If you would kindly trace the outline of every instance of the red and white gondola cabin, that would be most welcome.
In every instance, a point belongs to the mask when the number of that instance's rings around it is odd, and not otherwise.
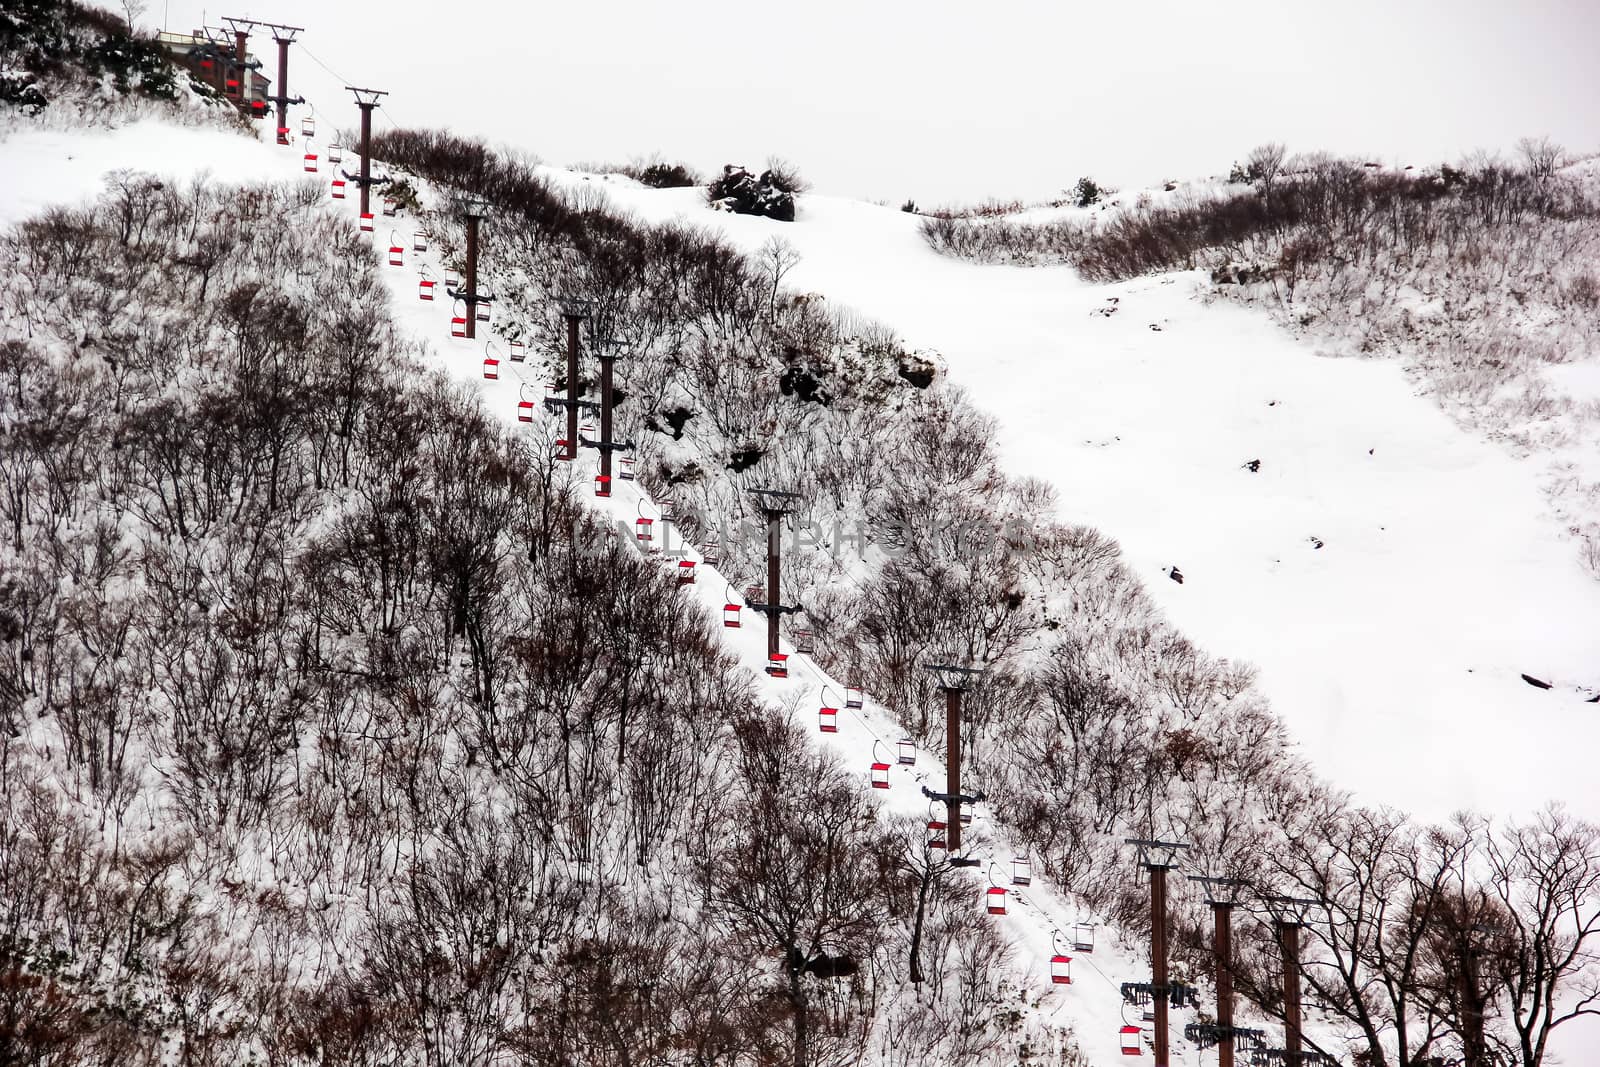
[[[360,216],[360,228],[362,232],[373,232],[374,228],[374,217],[372,213],[368,212],[363,212]]]
[[[301,132],[303,137],[311,138],[315,136],[315,122],[313,117],[309,116],[302,117]]]
[[[491,321],[491,315],[490,304],[483,302],[479,302],[476,306],[476,317],[478,322],[487,323]]]
[[[1031,863],[1025,856],[1014,857],[1011,880],[1013,884],[1021,886],[1031,886]]]
[[[871,764],[871,788],[886,790],[890,787],[889,775],[890,764],[878,761]]]
[[[519,422],[529,423],[533,422],[534,405],[532,401],[526,400],[519,400],[517,408],[517,417]]]
[[[327,157],[330,164],[338,164],[342,162],[342,148],[340,144],[336,143],[330,143],[327,148]]]
[[[677,562],[678,585],[694,584],[696,580],[696,561],[684,559]]]
[[[781,653],[776,653],[769,656],[769,663],[765,671],[772,677],[784,679],[788,677],[787,659],[789,655]]]
[[[419,281],[419,298],[424,301],[433,301],[436,282],[431,279],[423,279]]]
[[[1120,1031],[1121,1051],[1123,1055],[1137,1056],[1142,1055],[1142,1032],[1140,1027],[1131,1025],[1124,1025]]]
[[[636,540],[641,543],[648,543],[653,541],[653,530],[654,518],[640,517],[636,521]],[[564,445],[564,440],[557,443]]]
[[[850,709],[860,709],[863,705],[863,692],[861,688],[854,686],[846,686],[846,707]]]
[[[384,197],[382,203],[382,212],[387,217],[394,217],[397,213],[397,201],[391,197]]]
[[[830,706],[824,706],[819,709],[819,730],[823,733],[838,733],[838,709]]]
[[[427,251],[427,235],[422,231],[415,231],[413,239],[413,250],[419,252],[423,252]]]
[[[399,245],[391,245],[389,248],[388,263],[392,266],[403,266],[403,247]]]
[[[723,625],[727,628],[741,628],[740,605],[733,603],[725,603],[723,610]]]
[[[318,158],[317,154],[307,152],[303,158],[303,170],[307,173],[317,173],[319,169],[318,164]]]
[[[602,474],[595,477],[595,497],[606,498],[611,497],[611,477]]]
[[[987,913],[993,915],[1005,915],[1007,911],[1007,891],[1003,887],[991,886],[986,891],[985,896]]]
[[[451,331],[452,337],[463,338],[466,336],[466,318],[459,316],[454,316],[451,321]]]
[[[916,759],[916,750],[914,741],[909,738],[902,738],[896,744],[898,764],[909,766],[915,765]]]
[[[343,179],[334,179],[331,184],[331,198],[342,200],[346,198],[345,183]]]
[[[1071,984],[1070,966],[1072,958],[1061,954],[1052,955],[1050,963],[1050,971],[1052,984]]]
[[[498,380],[499,374],[499,360],[493,357],[486,357],[483,362],[483,378],[491,380]]]
[[[280,126],[276,132],[276,140],[278,145],[285,146],[290,145],[290,131],[288,127]]]
[[[927,824],[928,832],[928,848],[933,849],[947,849],[946,837],[947,825],[945,821],[938,819],[930,819]]]
[[[526,357],[526,346],[523,342],[517,341],[513,341],[509,343],[509,349],[510,359],[514,362],[523,362]]]

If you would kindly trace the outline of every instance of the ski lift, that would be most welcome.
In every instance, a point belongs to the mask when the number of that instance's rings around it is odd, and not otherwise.
[[[1124,1025],[1120,1031],[1121,1051],[1123,1055],[1137,1056],[1142,1055],[1142,1031],[1139,1026],[1131,1025]]]
[[[385,217],[393,217],[397,215],[398,204],[395,198],[386,196],[382,202],[382,211]]]
[[[362,212],[360,215],[360,228],[362,232],[373,232],[374,228],[374,215],[370,212]]]
[[[1031,864],[1026,856],[1016,856],[1013,860],[1011,881],[1013,885],[1026,886],[1031,885]]]
[[[821,704],[819,708],[819,731],[823,733],[838,733],[838,709],[836,700],[830,701],[829,696],[830,688],[826,685],[822,686]]]
[[[342,162],[342,146],[336,142],[328,144],[326,152],[328,160],[331,164],[338,164]]]
[[[315,119],[311,116],[303,116],[301,124],[301,135],[306,138],[311,138],[315,136]]]
[[[1091,922],[1080,922],[1074,924],[1072,939],[1075,951],[1090,953],[1094,951],[1095,924]]]
[[[634,465],[634,460],[629,457],[622,457],[619,461],[619,477],[623,480],[635,480]]]
[[[240,88],[240,83],[239,79],[230,77],[225,80],[226,93],[230,95],[238,95]]]
[[[418,230],[414,232],[413,241],[413,251],[422,252],[427,251],[428,245],[428,238],[425,231]]]
[[[419,281],[419,299],[430,302],[434,300],[434,293],[436,284],[435,280],[424,278]]]
[[[694,584],[696,580],[696,561],[687,559],[679,559],[677,573],[679,586]]]
[[[1062,951],[1060,931],[1052,930],[1052,942],[1053,954],[1050,961],[1050,972],[1052,984],[1066,985],[1071,984],[1071,976],[1070,972],[1071,958]]]
[[[792,636],[795,647],[797,653],[811,655],[814,651],[814,635],[810,629],[795,629]]]
[[[1052,956],[1050,966],[1051,980],[1053,984],[1071,984],[1070,968],[1071,957],[1058,953]]]
[[[202,70],[209,71],[213,69],[214,64],[212,59],[208,57],[203,57],[200,61],[200,67]]]
[[[890,765],[884,758],[879,756],[879,750],[884,747],[881,742],[874,739],[874,760],[871,766],[870,778],[871,788],[886,790],[890,788],[889,774]],[[886,749],[884,755],[887,755]]]
[[[509,355],[512,362],[524,362],[526,357],[526,345],[520,341],[511,341],[509,344]]]
[[[288,146],[290,143],[290,129],[286,126],[278,126],[276,132],[276,141],[279,146]]]
[[[857,686],[846,686],[846,702],[845,706],[850,709],[859,709],[863,707],[863,690]]]
[[[466,338],[466,318],[459,316],[453,316],[451,320],[451,336],[457,338]]]
[[[317,173],[319,169],[318,164],[318,157],[316,153],[307,151],[303,157],[303,171],[307,173]]]
[[[781,653],[775,653],[769,656],[769,663],[766,669],[766,673],[773,678],[786,679],[788,675],[787,660],[789,655]]]
[[[646,544],[653,542],[653,526],[655,519],[641,516],[636,519],[636,538],[639,543]]]
[[[595,477],[595,496],[598,498],[609,498],[611,495],[611,477],[603,474]]]
[[[913,766],[916,761],[916,745],[910,737],[904,737],[897,742],[897,761],[900,765]]]
[[[331,183],[331,198],[341,200],[346,198],[345,186],[346,184],[344,180],[335,178]]]
[[[391,231],[391,244],[388,250],[388,263],[392,266],[403,266],[403,255],[404,251],[403,246],[399,243],[397,234]]]
[[[1002,887],[992,885],[985,891],[986,907],[987,913],[991,915],[1007,915],[1007,891]]]
[[[483,365],[483,378],[491,380],[498,380],[499,374],[499,360],[491,356],[484,358]]]
[[[722,619],[725,628],[741,628],[741,622],[740,605],[732,600],[731,585],[726,588]]]
[[[252,117],[256,118],[260,118],[264,116],[266,111],[266,102],[263,100],[252,100],[250,104]]]
[[[517,418],[520,423],[532,423],[535,406],[533,401],[527,397],[528,385],[525,383],[521,386],[517,408]]]
[[[459,271],[454,268],[447,268],[445,274],[445,283],[448,289],[456,289],[460,287],[461,280]]]
[[[938,806],[930,800],[929,807],[929,814],[927,822],[927,848],[932,849],[947,849],[946,837],[947,831],[947,825]]]
[[[476,309],[475,313],[477,321],[481,323],[488,323],[491,319],[491,315],[490,306],[488,302],[481,299],[476,303]]]

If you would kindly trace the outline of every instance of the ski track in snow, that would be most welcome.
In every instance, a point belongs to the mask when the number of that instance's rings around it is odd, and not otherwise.
[[[1544,511],[1532,467],[1456,429],[1431,401],[1415,395],[1397,364],[1321,359],[1252,311],[1196,301],[1194,276],[1173,275],[1110,286],[1087,285],[1066,269],[983,266],[942,258],[923,245],[916,216],[857,202],[806,195],[794,225],[706,211],[698,189],[660,191],[544,167],[561,184],[593,183],[645,219],[713,226],[747,249],[779,235],[804,256],[788,281],[889,324],[911,345],[937,349],[983,410],[1004,415],[997,432],[1006,470],[1054,484],[1062,517],[1109,533],[1182,632],[1210,652],[1258,664],[1264,690],[1320,773],[1366,802],[1389,803],[1430,819],[1464,807],[1519,816],[1555,797],[1586,817],[1600,816],[1600,787],[1589,772],[1600,708],[1582,703],[1575,686],[1600,684],[1600,585],[1586,578]],[[184,180],[204,172],[222,181],[329,179],[301,172],[299,151],[229,134],[148,122],[114,131],[16,133],[0,148],[0,224],[98,193],[106,172],[126,167]],[[1068,1022],[1093,1064],[1119,1064],[1120,981],[1149,980],[1145,956],[1102,935],[1092,955],[1072,951],[1073,985],[1050,984],[1054,931],[1069,939],[1074,920],[1091,918],[1036,874],[1030,887],[1010,885],[1011,851],[979,814],[973,828],[994,883],[1009,889],[1010,914],[996,919],[1016,946],[1015,969],[1033,1014]],[[926,751],[909,767],[893,763],[897,729],[883,709],[841,710],[838,735],[814,732],[821,684],[844,689],[799,655],[787,682],[766,678],[764,628],[750,612],[722,635],[773,703],[800,691],[802,721],[867,785],[877,741],[889,749],[891,789],[875,792],[886,813],[928,813],[919,785],[941,786],[944,768]],[[380,256],[396,230],[406,265],[386,269],[398,319],[454,378],[474,383],[491,413],[514,426],[523,384],[537,403],[544,389],[499,346],[500,380],[483,380],[484,342],[449,338],[450,301],[417,299],[419,269],[443,276],[435,256],[411,251],[411,221],[378,217],[372,242]],[[629,481],[604,506],[623,522],[661,512]],[[691,592],[718,616],[726,579],[704,566]],[[1180,1037],[1188,1012],[1173,1012],[1173,1063],[1200,1064],[1203,1056]],[[1588,1043],[1573,1025],[1557,1034],[1570,1063]],[[659,520],[657,542],[702,559]],[[528,430],[553,440],[556,425],[541,409]],[[991,882],[981,867],[970,874],[975,908]],[[571,476],[589,485],[597,462],[585,453]],[[1556,682],[1549,692],[1526,686],[1522,671]],[[329,209],[356,216],[355,189]],[[1165,578],[1170,565],[1183,570],[1182,586]]]

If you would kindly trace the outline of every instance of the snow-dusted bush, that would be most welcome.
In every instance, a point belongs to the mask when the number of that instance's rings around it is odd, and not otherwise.
[[[707,189],[707,200],[713,206],[740,214],[763,216],[780,221],[793,221],[795,216],[794,195],[800,191],[797,179],[789,172],[770,167],[756,176],[740,165],[726,164],[720,176],[712,181]]]

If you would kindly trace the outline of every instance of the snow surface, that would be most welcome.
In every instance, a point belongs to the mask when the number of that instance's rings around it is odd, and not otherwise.
[[[1555,796],[1590,818],[1600,816],[1600,789],[1590,772],[1600,706],[1583,704],[1578,686],[1600,684],[1600,586],[1585,577],[1542,506],[1533,467],[1459,431],[1390,364],[1322,359],[1246,309],[1200,303],[1187,275],[1092,287],[1064,269],[985,267],[938,257],[922,243],[914,216],[850,201],[806,196],[795,225],[709,213],[696,190],[661,191],[552,170],[560,182],[594,181],[641,216],[716,226],[748,248],[780,235],[805,257],[790,279],[890,324],[915,346],[937,348],[980,406],[1000,416],[999,440],[1009,472],[1045,478],[1059,490],[1063,517],[1095,525],[1116,539],[1182,630],[1210,651],[1259,664],[1263,688],[1321,773],[1360,796],[1436,818],[1462,806],[1518,815]],[[227,134],[146,123],[111,132],[15,134],[0,151],[0,222],[97,192],[104,172],[123,167],[185,178],[205,169],[222,180],[300,179],[299,152]],[[1047,975],[1055,935],[1086,916],[1037,876],[1028,888],[1009,885],[1011,849],[980,817],[973,828],[990,868],[972,873],[974,905],[991,881],[1011,890],[1010,914],[997,919],[1017,947],[1016,969],[1035,1014],[1070,1023],[1093,1064],[1119,1063],[1120,981],[1148,980],[1142,952],[1101,939],[1094,954],[1073,953],[1073,985],[1052,986]],[[442,367],[479,387],[489,410],[512,424],[520,394],[537,400],[543,389],[501,352],[500,381],[481,379],[484,344],[448,337],[449,302],[417,300],[418,269],[443,270],[403,239],[406,265],[388,270],[399,323],[431,344]],[[819,737],[867,782],[869,764],[899,737],[887,715],[870,704],[860,713],[841,710],[840,734]],[[892,766],[890,790],[876,792],[889,812],[926,813],[918,784],[943,782],[940,764],[924,751],[914,767]],[[770,700],[800,694],[802,717],[813,723],[824,676],[798,656],[790,681],[759,680]],[[748,612],[741,628],[723,630],[730,649],[754,672],[766,662],[762,631]],[[659,512],[624,482],[608,505],[620,519]],[[693,592],[720,615],[725,580],[704,567]],[[412,225],[380,218],[374,253]],[[1172,1062],[1198,1065],[1203,1055],[1175,1039]],[[1559,1034],[1571,1055],[1582,1046],[1576,1025]],[[542,411],[529,431],[554,438],[554,425]],[[593,478],[592,455],[573,464],[574,479]],[[1524,684],[1521,671],[1556,682],[1548,692]],[[1165,578],[1170,565],[1183,569],[1182,586]],[[356,214],[355,196],[329,209]]]
[[[1086,284],[1069,268],[978,265],[940,257],[924,245],[916,216],[859,202],[806,195],[793,225],[705,211],[698,190],[660,190],[547,170],[552,180],[601,182],[615,203],[656,221],[678,217],[718,228],[749,249],[779,235],[804,257],[788,279],[890,325],[913,346],[936,348],[980,407],[1000,417],[999,443],[1007,472],[1041,478],[1057,487],[1062,517],[1094,525],[1115,539],[1179,629],[1211,653],[1259,666],[1261,687],[1319,772],[1366,803],[1385,803],[1434,820],[1463,808],[1521,817],[1554,798],[1590,820],[1600,818],[1600,780],[1593,772],[1600,733],[1600,705],[1584,702],[1600,690],[1600,585],[1584,573],[1537,487],[1542,467],[1462,431],[1408,383],[1398,364],[1324,358],[1249,309],[1198,300],[1199,275],[1168,275],[1112,285]],[[1522,673],[1555,683],[1548,692],[1526,684]],[[1174,565],[1186,579],[1180,585],[1165,576]]]

